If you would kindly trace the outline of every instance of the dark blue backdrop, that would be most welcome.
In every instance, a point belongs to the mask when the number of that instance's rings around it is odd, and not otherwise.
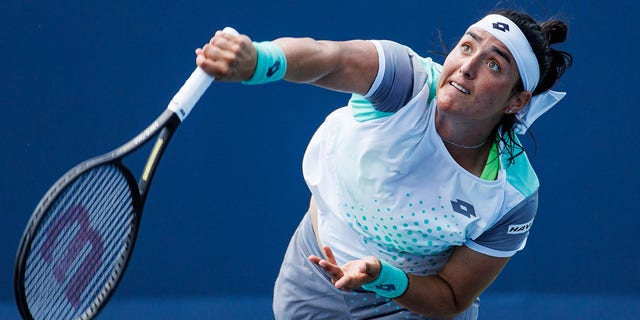
[[[12,302],[12,272],[17,245],[30,214],[47,188],[73,164],[116,147],[144,128],[160,112],[194,68],[194,49],[207,41],[214,31],[230,25],[260,41],[282,36],[309,36],[321,39],[383,38],[405,43],[421,54],[440,47],[437,39],[439,29],[448,43],[454,43],[467,27],[495,6],[494,2],[401,0],[395,1],[172,1],[8,1],[0,3],[0,111],[4,122],[0,143],[4,161],[1,166],[0,205],[2,220],[0,235],[0,300]],[[283,82],[261,86],[214,83],[176,135],[159,170],[146,207],[136,252],[116,296],[121,297],[239,294],[271,295],[271,286],[290,235],[303,214],[309,198],[300,170],[305,145],[326,114],[346,101],[347,95]],[[550,0],[518,4],[514,1],[501,1],[501,6],[524,9],[540,20],[556,15],[570,23],[569,40],[561,47],[574,55],[575,64],[556,88],[568,91],[568,96],[533,127],[538,148],[531,158],[542,182],[540,209],[526,249],[514,258],[488,292],[623,294],[640,294],[640,255],[638,251],[638,160],[637,95],[638,77],[636,16],[640,8],[635,0],[613,6],[604,1],[585,1],[563,4]]]

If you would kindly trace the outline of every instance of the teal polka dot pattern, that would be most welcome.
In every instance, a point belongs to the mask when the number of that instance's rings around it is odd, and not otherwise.
[[[381,258],[386,258],[397,266],[408,272],[416,274],[432,274],[435,267],[440,266],[447,260],[442,258],[448,256],[452,247],[461,245],[465,242],[466,231],[460,227],[465,225],[469,222],[460,220],[469,218],[452,212],[450,207],[441,195],[416,195],[409,193],[404,193],[400,198],[376,198],[366,203],[343,203],[344,210],[343,215],[352,227],[361,234],[363,243],[375,246]]]

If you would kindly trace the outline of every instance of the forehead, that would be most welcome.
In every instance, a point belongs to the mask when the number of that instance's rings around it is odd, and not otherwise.
[[[488,32],[480,28],[474,27],[470,27],[465,33],[463,39],[466,37],[470,37],[479,43],[497,49],[504,54],[505,59],[509,61],[514,61],[513,56],[507,46],[497,38]]]

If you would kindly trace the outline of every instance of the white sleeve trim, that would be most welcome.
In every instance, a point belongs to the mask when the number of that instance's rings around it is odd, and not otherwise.
[[[478,244],[471,240],[467,241],[464,245],[473,250],[480,253],[494,257],[503,258],[512,256],[516,253],[524,248],[526,244],[526,238],[518,249],[510,251],[502,251],[489,248]]]
[[[378,88],[381,83],[385,73],[385,58],[384,51],[379,41],[375,40],[369,40],[375,45],[378,55],[378,71],[375,79],[368,92],[363,96],[366,98],[370,97]]]

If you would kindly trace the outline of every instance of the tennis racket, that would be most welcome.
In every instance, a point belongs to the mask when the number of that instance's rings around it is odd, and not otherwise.
[[[179,125],[187,116],[214,79],[197,67],[170,102],[166,110],[144,130],[125,144],[104,155],[82,162],[63,175],[48,191],[41,200],[31,216],[19,246],[14,273],[14,289],[18,309],[23,318],[39,320],[50,319],[91,319],[96,316],[109,300],[123,276],[134,247],[142,213],[152,179],[169,141]],[[156,137],[138,183],[132,173],[123,163],[123,159],[150,141]],[[238,34],[234,29],[227,27],[223,31],[230,34]]]

